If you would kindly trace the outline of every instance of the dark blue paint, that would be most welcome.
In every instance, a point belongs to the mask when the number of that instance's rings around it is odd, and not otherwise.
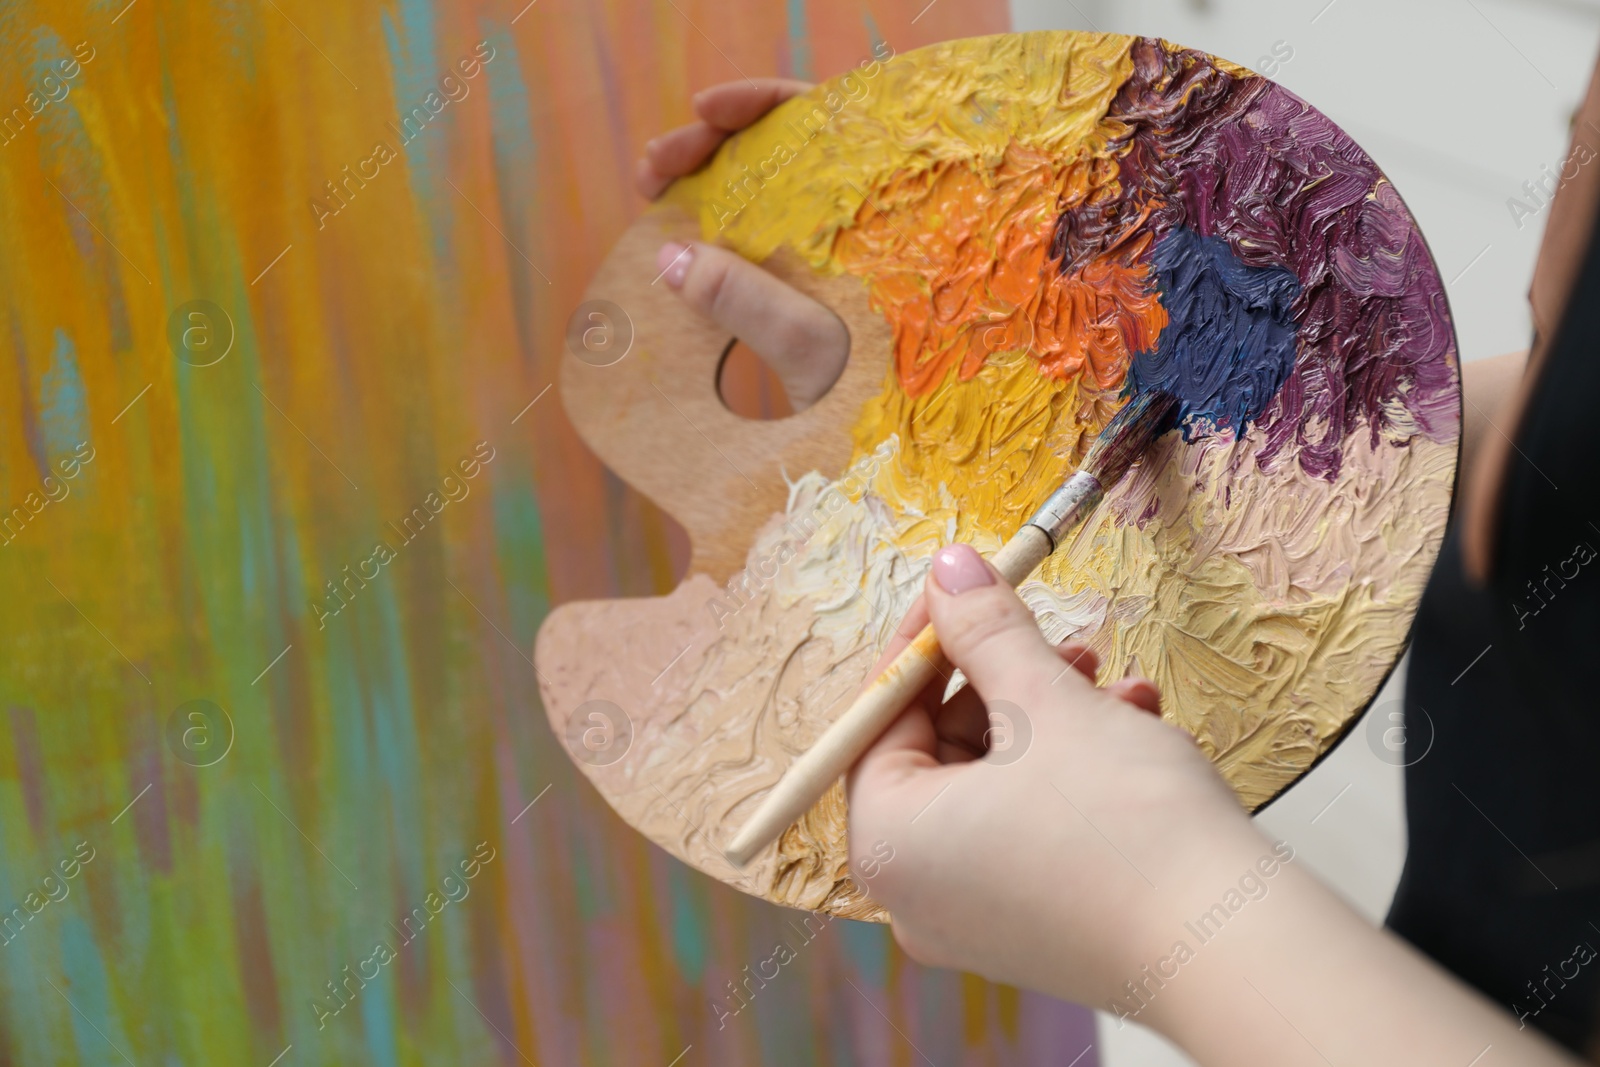
[[[1175,394],[1180,402],[1177,417],[1187,441],[1225,429],[1239,434],[1261,416],[1293,369],[1296,351],[1296,327],[1291,308],[1301,289],[1296,275],[1282,267],[1251,267],[1239,261],[1225,240],[1178,227],[1157,240],[1152,259],[1160,298],[1170,320],[1153,350],[1136,355],[1128,374],[1132,391],[1162,390]]]

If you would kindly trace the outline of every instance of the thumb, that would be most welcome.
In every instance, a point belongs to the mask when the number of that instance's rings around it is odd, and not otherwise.
[[[970,546],[958,543],[937,551],[925,593],[931,619],[942,648],[956,666],[960,667],[985,700],[1008,699],[1027,704],[1026,696],[1046,689],[1058,679],[1063,686],[1089,686],[1093,685],[1068,668],[1063,678],[1063,663],[1040,631],[1032,613],[996,570]]]
[[[851,344],[848,329],[830,309],[734,252],[699,242],[688,245],[668,243],[659,250],[657,266],[666,285],[677,291],[687,304],[745,343],[778,375],[796,411],[809,407],[825,395],[843,371]]]

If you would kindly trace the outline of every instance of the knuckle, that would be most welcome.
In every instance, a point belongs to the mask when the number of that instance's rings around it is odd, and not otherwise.
[[[727,261],[703,248],[698,248],[690,264],[682,291],[696,310],[715,317],[718,307],[725,301],[728,289],[729,267]]]
[[[751,340],[752,346],[780,376],[791,375],[803,370],[809,354],[815,346],[803,324],[794,320],[792,316],[786,316],[772,323],[764,332],[764,336]]]
[[[748,306],[748,285],[741,281],[746,262],[730,254],[723,253],[706,257],[708,268],[713,274],[707,299],[710,315],[727,326],[739,315],[742,303]]]
[[[793,344],[812,350],[829,351],[847,346],[849,342],[848,330],[834,313],[826,307],[802,294],[796,293],[796,299],[791,300],[787,315],[786,332],[791,336]]]

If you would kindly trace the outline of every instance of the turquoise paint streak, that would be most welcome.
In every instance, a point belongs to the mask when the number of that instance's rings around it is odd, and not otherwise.
[[[329,622],[321,635],[327,643],[322,647],[308,646],[308,655],[319,657],[327,667],[324,683],[332,745],[320,775],[318,809],[329,813],[332,826],[356,828],[338,814],[360,809],[368,803],[371,748],[368,725],[371,715],[368,692],[360,671],[368,664],[353,613],[361,606],[358,601]]]
[[[688,984],[698,986],[703,983],[707,956],[708,933],[707,913],[704,887],[691,880],[690,869],[675,861],[669,866],[668,890],[670,895],[672,940],[675,959],[679,970]]]
[[[520,648],[531,650],[539,627],[550,610],[549,569],[543,534],[542,512],[533,489],[534,478],[510,447],[497,447],[494,461],[479,474],[480,487],[473,492],[489,494],[493,528],[495,569],[508,619],[508,633]],[[519,749],[532,752],[532,758],[518,762],[519,791],[530,795],[556,776],[570,782],[575,776],[570,762],[553,740],[546,725],[537,683],[529,685],[532,726],[512,723],[512,737],[524,739]]]
[[[884,43],[884,39],[874,19],[869,11],[863,11],[863,19],[867,32],[871,51],[875,57],[878,52],[878,47]]]
[[[512,38],[503,32],[485,32],[485,38],[494,50],[494,60],[484,68],[487,77],[494,149],[498,165],[512,163],[531,168],[537,160],[537,146],[532,137],[532,118],[529,93],[521,72],[521,57]]]
[[[407,829],[425,825],[426,789],[418,786],[430,777],[423,771],[417,728],[417,721],[400,616],[400,607],[393,582],[399,577],[380,572],[379,580],[389,579],[376,604],[368,606],[376,615],[376,626],[380,635],[382,665],[375,684],[373,733],[378,767],[386,788],[391,826],[390,849],[402,871],[404,883],[408,891],[426,882],[423,836]],[[447,742],[450,751],[461,751],[458,738]],[[404,557],[392,561],[390,567],[404,565]]]
[[[768,989],[758,988],[751,1006],[754,1010],[757,1036],[762,1055],[761,1063],[799,1067],[809,1067],[820,1062],[816,1041],[824,1027],[819,1027],[815,1018],[808,1012],[796,1010],[796,1005],[805,993],[798,988],[805,978],[799,973],[789,974],[790,970],[799,971],[799,965],[797,961],[779,970],[776,978],[768,980]],[[792,991],[784,989],[787,982],[793,982],[796,988]],[[763,957],[759,965],[770,971]],[[833,920],[837,924],[849,920]]]
[[[786,7],[790,54],[790,64],[794,77],[804,80],[814,80],[812,53],[806,11],[806,0],[787,0]]]
[[[514,41],[504,33],[485,34],[495,51],[495,59],[485,70],[488,83],[491,135],[497,203],[509,237],[533,262],[549,261],[530,218],[539,217],[538,145],[534,138],[529,92],[522,73],[522,60]],[[548,281],[516,253],[505,256],[508,267],[507,289],[517,326],[517,335],[525,366],[536,362],[544,348],[534,301],[548,291]],[[600,81],[608,96],[616,91],[607,79]],[[537,376],[547,382],[551,372],[540,372]],[[555,360],[545,357],[553,371]]]
[[[39,401],[39,421],[44,441],[46,460],[52,465],[88,439],[84,386],[78,366],[76,349],[67,333],[59,328],[55,330],[50,369],[42,377]]]
[[[615,912],[615,903],[603,872],[596,868],[592,839],[586,840],[575,827],[569,827],[567,832],[568,852],[568,873],[573,885],[573,894],[579,912],[586,929],[598,918]]]
[[[888,948],[890,939],[888,927],[876,924],[836,921],[832,925],[838,928],[841,943],[847,955],[870,986],[880,989],[884,987],[887,976]]]
[[[395,124],[404,129],[402,120],[416,107],[422,107],[429,92],[438,92],[438,80],[446,72],[437,56],[437,40],[435,20],[429,0],[400,0],[398,7],[399,22],[386,10],[381,16],[382,28],[394,74]],[[407,143],[387,128],[384,135],[404,155],[408,179],[414,196],[428,220],[433,253],[439,261],[449,260],[450,243],[445,196],[455,196],[442,181],[447,144],[446,130],[439,128],[449,117],[450,110],[470,102],[470,95],[465,102],[451,102]],[[470,54],[470,45],[463,52]]]
[[[77,915],[72,913],[62,920],[60,944],[65,983],[56,982],[65,998],[58,1006],[69,1015],[81,1063],[119,1063],[122,1059],[111,1046],[124,1051],[133,1046],[118,1024],[119,1015],[110,998],[105,965],[88,925]]]
[[[362,1022],[367,1039],[366,1047],[374,1062],[385,1067],[398,1067],[398,1053],[395,1038],[399,1028],[393,1001],[397,976],[380,973],[378,978],[368,982],[366,988],[362,990],[360,1007]],[[388,971],[398,966],[398,960],[394,960],[383,970]]]
[[[531,643],[550,608],[548,563],[544,548],[542,518],[537,499],[531,490],[532,480],[518,470],[518,477],[509,476],[486,488],[492,490],[494,534],[497,546],[497,569],[509,610],[510,632],[518,641]],[[496,455],[497,462],[509,457],[507,450]],[[487,473],[492,479],[494,468],[492,464]]]

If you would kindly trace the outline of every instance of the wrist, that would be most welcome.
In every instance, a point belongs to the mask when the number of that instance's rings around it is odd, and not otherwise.
[[[1497,1062],[1554,1065],[1571,1062],[1531,1031],[1520,1030],[1512,1017],[1454,979],[1398,939],[1363,920],[1308,870],[1291,863],[1256,912],[1235,917],[1167,989],[1146,1020],[1203,1064],[1241,1067],[1361,1063],[1376,1067],[1425,1063],[1466,1064],[1493,1048]]]
[[[1221,1010],[1231,1010],[1248,987],[1239,982],[1242,974],[1291,962],[1295,930],[1315,925],[1311,920],[1325,910],[1343,908],[1313,876],[1298,866],[1294,850],[1287,842],[1269,840],[1247,822],[1242,833],[1232,828],[1191,851],[1188,864],[1172,864],[1168,872],[1188,871],[1160,888],[1162,901],[1141,924],[1145,957],[1132,962],[1115,982],[1110,1003],[1100,1006],[1118,1018],[1120,1024],[1134,1021],[1158,1030],[1187,1049],[1200,1031],[1215,1028]]]

